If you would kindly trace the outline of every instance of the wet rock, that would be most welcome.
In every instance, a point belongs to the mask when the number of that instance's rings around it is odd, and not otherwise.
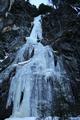
[[[32,57],[33,57],[34,54],[34,50],[33,46],[28,47],[30,48],[25,49],[23,56],[26,62],[26,60],[28,60]]]
[[[80,56],[79,52],[80,48],[80,40],[79,42],[80,37],[79,33],[80,25],[80,16],[78,16],[77,12],[68,4],[64,4],[57,9],[52,11],[50,14],[45,14],[47,15],[43,17],[43,24],[42,22],[43,30],[44,42],[43,44],[48,44],[52,47],[54,51],[57,51],[56,56],[60,57],[61,55],[63,62],[64,60],[64,66],[67,73],[67,75],[69,79],[69,83],[72,90],[72,95],[74,98],[75,102],[70,105],[71,104],[67,104],[69,105],[69,109],[68,114],[70,113],[75,115],[79,115],[80,113],[80,111],[77,111],[77,108],[80,109],[80,102],[79,104],[80,96],[80,88],[79,90],[80,84]],[[60,113],[60,110],[56,112],[58,113],[63,114],[63,112]],[[72,111],[71,107],[72,105],[73,109]],[[66,110],[65,108],[64,112]],[[58,105],[57,108],[59,107]],[[70,4],[72,4],[71,2]],[[61,103],[63,104],[65,103]],[[63,106],[65,105],[61,105]],[[67,114],[67,111],[66,112]]]
[[[49,14],[47,14],[47,15],[43,17],[43,24],[42,22],[43,26],[43,31],[46,31],[44,32],[43,33],[44,38],[48,39],[49,40],[53,40],[54,38],[54,40],[59,37],[62,36],[62,35],[66,29],[72,29],[70,28],[75,26],[75,22],[77,17],[77,13],[73,8],[68,5],[63,5],[63,6],[56,10],[54,10]]]
[[[0,33],[3,27],[3,20],[4,19],[0,18]]]
[[[75,0],[69,0],[71,1],[65,0],[65,3],[73,5],[77,3],[79,1]]]
[[[33,17],[38,15],[38,11],[36,7],[37,6],[32,5],[28,2],[26,0],[26,2],[23,0],[24,1],[18,0],[20,1],[15,1],[12,7],[11,12],[11,13],[15,14],[15,11],[16,13],[16,14],[20,14],[20,12],[23,13],[24,11],[24,16],[27,12],[28,16],[32,16]],[[16,11],[15,10],[16,8]]]
[[[8,10],[10,2],[10,0],[5,0],[7,1],[3,0],[0,0],[0,16],[4,16],[5,14]]]
[[[15,57],[15,54],[11,54],[13,55],[6,56],[8,57],[2,60],[4,61],[0,62],[0,73],[2,71],[10,65],[13,61]]]
[[[39,6],[38,13],[39,14],[45,14],[52,11],[54,9],[52,7],[42,4]]]
[[[15,18],[15,16],[13,14],[9,13],[8,13],[7,17],[5,19],[5,24],[4,22],[5,26],[9,26],[14,24]]]
[[[9,106],[9,108],[6,108],[7,100],[9,89],[10,83],[10,79],[13,75],[14,77],[15,71],[15,69],[14,69],[10,72],[9,76],[4,79],[3,83],[0,84],[0,102],[3,104],[0,104],[0,110],[1,108],[0,115],[0,119],[3,120],[11,115],[12,111],[12,106],[13,105]]]

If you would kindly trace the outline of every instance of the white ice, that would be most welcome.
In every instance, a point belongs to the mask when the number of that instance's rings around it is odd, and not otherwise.
[[[34,26],[31,32],[30,37],[25,38],[27,39],[30,44],[30,42],[33,43],[37,43],[37,40],[40,40],[41,42],[42,38],[42,29],[41,24],[42,20],[41,22],[41,16],[37,16],[39,17],[34,18],[34,23],[33,21]]]
[[[8,118],[4,120],[36,120],[36,117],[29,117],[19,118],[13,117],[15,118]],[[52,120],[52,117],[46,117],[45,120]],[[59,118],[58,117],[54,117],[53,120],[59,120]],[[79,119],[78,118],[78,120],[79,120]]]
[[[33,117],[29,117],[19,118],[13,117],[15,118],[8,118],[4,120],[35,120],[37,118]]]
[[[43,38],[42,37],[41,18],[41,16],[39,16],[34,19],[34,25],[32,30],[30,36],[26,38],[27,40],[26,44],[18,51],[16,58],[13,65],[16,66],[16,73],[12,79],[11,82],[9,93],[9,95],[7,103],[7,108],[13,101],[13,109],[12,116],[13,118],[10,118],[10,120],[14,120],[14,117],[17,117],[22,118],[25,120],[24,117],[36,117],[38,116],[37,107],[40,102],[45,102],[43,103],[49,104],[50,103],[52,99],[51,90],[50,84],[47,81],[50,76],[53,80],[60,80],[62,74],[64,74],[65,70],[64,72],[63,67],[60,67],[60,65],[59,61],[58,61],[56,66],[55,67],[53,51],[50,46],[44,46],[39,42],[36,41],[40,40],[40,42]],[[29,60],[25,60],[23,55],[24,55],[25,50],[27,50],[26,53],[29,57]],[[22,96],[23,98],[21,102],[21,100]],[[30,55],[33,53],[33,56]],[[22,95],[23,92],[23,97]],[[43,89],[43,93],[42,91]],[[44,94],[44,98],[43,96]]]
[[[36,118],[34,117],[26,117],[24,118],[9,118],[4,120],[36,120]],[[80,117],[70,117],[69,120],[80,120]],[[50,117],[48,117],[44,120],[52,120],[52,118]],[[54,117],[53,120],[59,120],[59,117]]]

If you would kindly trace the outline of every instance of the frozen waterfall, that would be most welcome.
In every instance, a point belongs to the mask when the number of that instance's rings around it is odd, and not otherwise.
[[[41,105],[45,105],[46,106],[51,107],[52,104],[51,104],[55,97],[55,91],[58,91],[54,87],[56,83],[54,82],[57,81],[61,83],[59,84],[63,84],[61,82],[62,76],[66,75],[66,73],[60,60],[58,60],[55,66],[54,56],[54,52],[51,48],[50,46],[43,46],[40,41],[43,39],[42,36],[41,20],[41,16],[39,16],[34,19],[34,25],[31,33],[29,37],[26,38],[27,40],[25,45],[19,50],[14,63],[13,65],[16,66],[16,73],[13,78],[12,78],[10,87],[8,100],[7,103],[7,108],[13,101],[13,108],[12,117],[31,117],[29,116],[37,117],[39,113],[38,112],[39,106],[41,109]],[[66,90],[66,94],[68,94],[68,89],[69,85],[65,87],[67,91]],[[63,87],[63,92],[65,92],[64,89]],[[52,82],[52,83],[50,82],[51,80]],[[55,84],[52,84],[53,83]]]

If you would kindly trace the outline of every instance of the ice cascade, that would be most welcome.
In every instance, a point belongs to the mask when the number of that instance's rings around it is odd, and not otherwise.
[[[60,67],[60,63],[58,60],[55,65],[54,57],[54,53],[50,46],[43,46],[40,41],[43,39],[42,36],[41,20],[41,16],[37,16],[39,17],[34,18],[34,25],[32,30],[30,36],[26,38],[27,40],[25,45],[19,50],[14,63],[14,66],[16,66],[16,72],[11,81],[8,100],[7,102],[7,106],[9,106],[13,101],[13,108],[12,117],[27,117],[34,116],[34,117],[38,116],[39,113],[38,112],[39,106],[43,105],[41,104],[49,105],[51,105],[50,104],[54,98],[54,94],[55,94],[53,90],[52,85],[49,81],[51,80],[55,81],[56,80],[60,80],[62,74],[65,74],[65,70],[64,72],[63,67],[64,66]]]

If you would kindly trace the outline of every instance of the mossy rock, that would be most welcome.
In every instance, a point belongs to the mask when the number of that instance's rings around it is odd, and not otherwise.
[[[0,32],[0,42],[3,42],[5,41],[4,35]],[[1,44],[2,43],[0,43],[0,44]]]

